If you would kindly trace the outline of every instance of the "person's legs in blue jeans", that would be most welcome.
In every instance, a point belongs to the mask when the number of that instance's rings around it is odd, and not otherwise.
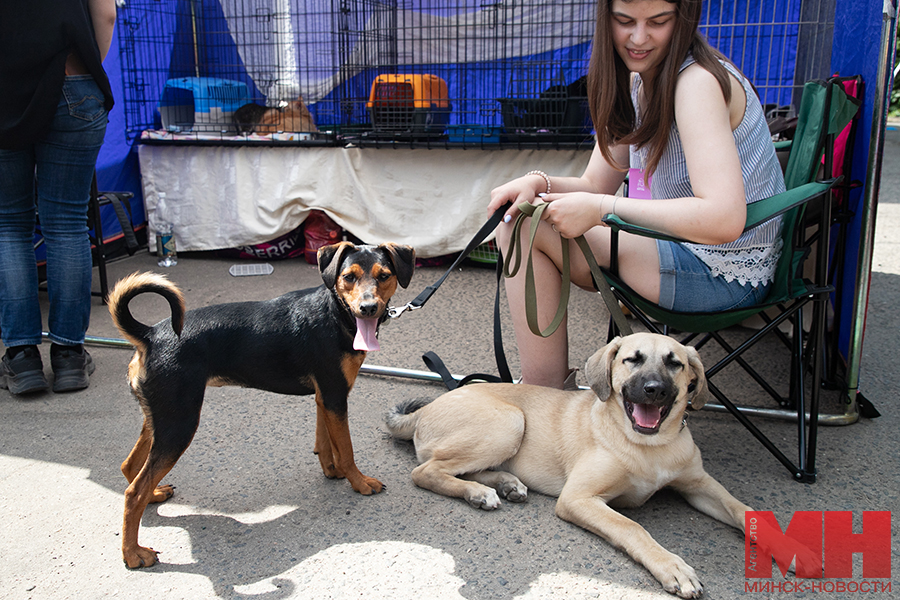
[[[38,275],[34,250],[35,212],[34,187],[35,163],[33,150],[0,150],[0,234],[0,329],[4,346],[11,347],[40,344],[41,338],[41,315],[38,297]]]
[[[0,361],[0,387],[7,388],[15,395],[45,391],[49,386],[43,372],[43,365],[37,347],[41,339],[41,315],[38,294],[38,276],[33,244],[35,220],[34,185],[35,162],[32,150],[13,151],[0,149],[0,333],[7,351]]]
[[[47,279],[50,305],[49,316],[49,337],[52,342],[65,345],[81,345],[90,322],[92,263],[87,223],[87,215],[91,183],[98,154],[105,134],[107,118],[103,103],[103,96],[90,76],[69,77],[63,89],[64,94],[52,129],[36,146],[38,213],[47,251]]]
[[[94,365],[82,346],[90,318],[92,265],[87,223],[87,213],[91,182],[98,154],[105,134],[107,119],[103,96],[90,76],[77,76],[67,78],[51,131],[23,154],[4,151],[0,158],[0,173],[6,182],[5,172],[15,172],[14,194],[0,193],[0,214],[4,222],[0,233],[0,302],[3,306],[0,325],[6,347],[39,344],[41,332],[40,312],[37,296],[37,276],[32,245],[34,210],[36,204],[47,253],[47,279],[49,298],[49,336],[54,345],[51,349],[51,361],[55,375],[54,392],[86,388]],[[1,385],[11,370],[5,357]],[[26,234],[28,215],[30,203],[31,232]],[[37,192],[36,203],[33,192],[35,177]]]

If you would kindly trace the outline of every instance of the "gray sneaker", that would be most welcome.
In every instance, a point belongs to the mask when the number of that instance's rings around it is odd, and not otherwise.
[[[12,394],[21,395],[39,392],[47,390],[49,386],[43,371],[41,356],[36,346],[26,346],[11,352],[9,348],[0,363],[0,388],[8,389]]]
[[[95,366],[89,353],[81,346],[56,346],[51,349],[51,366],[55,377],[52,390],[56,392],[64,392],[80,390],[89,387],[89,375],[94,372]]]

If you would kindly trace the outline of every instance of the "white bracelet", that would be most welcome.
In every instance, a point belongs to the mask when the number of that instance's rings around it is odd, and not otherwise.
[[[605,202],[606,198],[610,196],[604,195],[601,201],[600,210],[601,214],[601,218],[605,218],[609,215],[615,215],[615,209],[618,197],[619,196],[611,196],[614,198],[612,210],[608,212],[604,211],[603,209]]]
[[[550,177],[545,172],[538,170],[532,170],[525,174],[527,175],[539,175],[545,180],[547,189],[545,193],[548,194],[550,193],[551,189]]]

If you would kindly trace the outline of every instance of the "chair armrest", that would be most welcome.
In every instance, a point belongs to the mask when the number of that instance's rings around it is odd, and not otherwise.
[[[828,180],[811,182],[747,205],[747,218],[744,231],[751,229],[796,207],[806,203],[826,193],[840,181],[841,177],[837,177]]]
[[[747,205],[747,216],[744,231],[751,229],[792,209],[824,194],[837,184],[840,178],[834,178],[829,180],[811,182],[762,200]],[[619,231],[665,241],[696,243],[647,228],[629,223],[617,215],[608,214],[601,220],[615,232]]]
[[[775,148],[776,152],[788,151],[791,149],[793,140],[781,140],[773,143]]]
[[[666,241],[683,242],[689,242],[689,241],[653,230],[632,224],[626,221],[617,215],[611,214],[607,214],[602,220],[604,224],[608,225],[615,233],[620,231],[632,234]]]

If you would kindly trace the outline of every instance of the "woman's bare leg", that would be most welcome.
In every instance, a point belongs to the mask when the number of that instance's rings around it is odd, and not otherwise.
[[[506,291],[519,351],[523,382],[561,389],[569,370],[567,322],[565,317],[555,333],[546,338],[533,334],[528,327],[525,310],[525,266],[527,257],[523,256],[521,267],[515,277],[506,279]],[[538,323],[542,330],[549,325],[555,315],[560,298],[562,255],[560,236],[545,222],[539,226],[535,239],[532,256],[538,311]],[[620,274],[626,283],[647,299],[656,302],[659,296],[659,263],[655,240],[624,234],[619,235],[619,256]],[[570,271],[572,283],[586,289],[594,290],[589,267],[575,241],[569,241]],[[594,252],[598,264],[608,267],[609,228],[596,227],[586,233],[585,237]],[[513,230],[512,225],[502,225],[498,230],[498,241],[502,249],[506,250]],[[525,223],[521,229],[526,236],[529,224]]]
[[[554,334],[546,338],[533,334],[528,327],[525,309],[525,277],[527,257],[523,256],[522,263],[516,276],[505,280],[506,291],[520,357],[522,377],[524,383],[561,388],[568,371],[568,339],[566,318]],[[542,222],[537,234],[532,255],[538,311],[538,323],[542,331],[551,323],[560,299],[561,275],[560,271],[561,255],[559,236]],[[511,224],[498,229],[498,241],[502,249],[506,252],[513,229]],[[556,260],[552,259],[555,252],[549,248],[550,243],[555,243]],[[524,237],[529,227],[527,221],[522,228]],[[523,247],[523,253],[528,249]]]

